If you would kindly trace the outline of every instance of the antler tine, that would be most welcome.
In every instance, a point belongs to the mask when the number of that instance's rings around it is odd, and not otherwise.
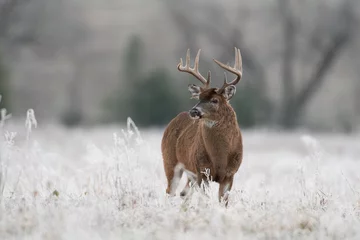
[[[194,63],[194,68],[193,68],[197,73],[198,71],[199,61],[201,49],[199,49],[195,58]],[[190,56],[189,59],[190,61]]]
[[[227,76],[225,71],[224,74],[224,85],[227,84]]]
[[[219,92],[221,92],[227,87],[231,85],[235,85],[241,80],[242,74],[242,61],[240,49],[239,49],[235,47],[235,62],[234,67],[231,67],[222,63],[215,59],[213,59],[219,66],[228,71],[236,75],[236,78],[232,81],[229,84],[227,81],[226,74],[225,74],[223,86],[219,89]]]
[[[190,66],[190,49],[187,50],[185,65],[184,67],[183,64],[182,58],[180,58],[180,62],[177,66],[178,70],[182,72],[186,72],[189,73],[195,77],[201,82],[204,84],[205,88],[208,88],[211,80],[210,72],[209,70],[207,79],[201,75],[198,68],[199,68],[199,62],[201,49],[199,49],[194,61],[194,66],[192,69]]]
[[[189,69],[190,67],[190,49],[187,50],[186,59],[186,65]]]

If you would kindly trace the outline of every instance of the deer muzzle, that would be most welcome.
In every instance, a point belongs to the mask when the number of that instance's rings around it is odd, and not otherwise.
[[[192,108],[189,112],[190,117],[193,119],[200,119],[203,115],[203,113],[200,108],[196,107]]]

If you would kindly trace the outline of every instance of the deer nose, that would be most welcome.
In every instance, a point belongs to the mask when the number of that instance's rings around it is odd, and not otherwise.
[[[194,108],[190,110],[189,113],[191,117],[195,118],[196,117],[200,117],[200,115],[201,115],[199,110],[195,108]]]

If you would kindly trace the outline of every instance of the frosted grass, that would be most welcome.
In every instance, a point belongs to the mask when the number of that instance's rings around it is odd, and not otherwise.
[[[10,118],[2,129],[1,154],[1,168],[0,239],[189,239],[267,239],[271,238],[292,239],[360,239],[360,143],[358,135],[346,136],[331,134],[308,135],[300,133],[284,133],[272,131],[244,131],[244,161],[236,177],[227,209],[217,202],[218,185],[211,182],[208,198],[194,190],[190,199],[184,200],[179,197],[169,198],[165,195],[166,183],[160,149],[162,129],[136,129],[131,121],[123,128],[112,126],[105,128],[67,130],[57,126],[37,126],[34,114],[30,110],[27,125],[14,123]],[[183,178],[178,193],[185,182]]]

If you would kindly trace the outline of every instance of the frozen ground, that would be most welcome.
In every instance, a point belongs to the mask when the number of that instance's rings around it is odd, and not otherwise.
[[[1,157],[2,165],[0,217],[0,239],[64,239],[68,240],[117,239],[272,239],[360,239],[360,135],[346,136],[332,134],[286,133],[271,131],[244,131],[244,161],[235,179],[228,210],[217,202],[217,184],[212,182],[209,199],[195,191],[190,201],[185,202],[179,197],[168,199],[165,195],[165,180],[160,149],[162,130],[140,130],[140,137],[135,131],[131,135],[124,127],[124,133],[117,127],[75,130],[70,131],[54,126],[39,126],[28,135],[24,125],[5,125],[6,140],[1,143]]]

